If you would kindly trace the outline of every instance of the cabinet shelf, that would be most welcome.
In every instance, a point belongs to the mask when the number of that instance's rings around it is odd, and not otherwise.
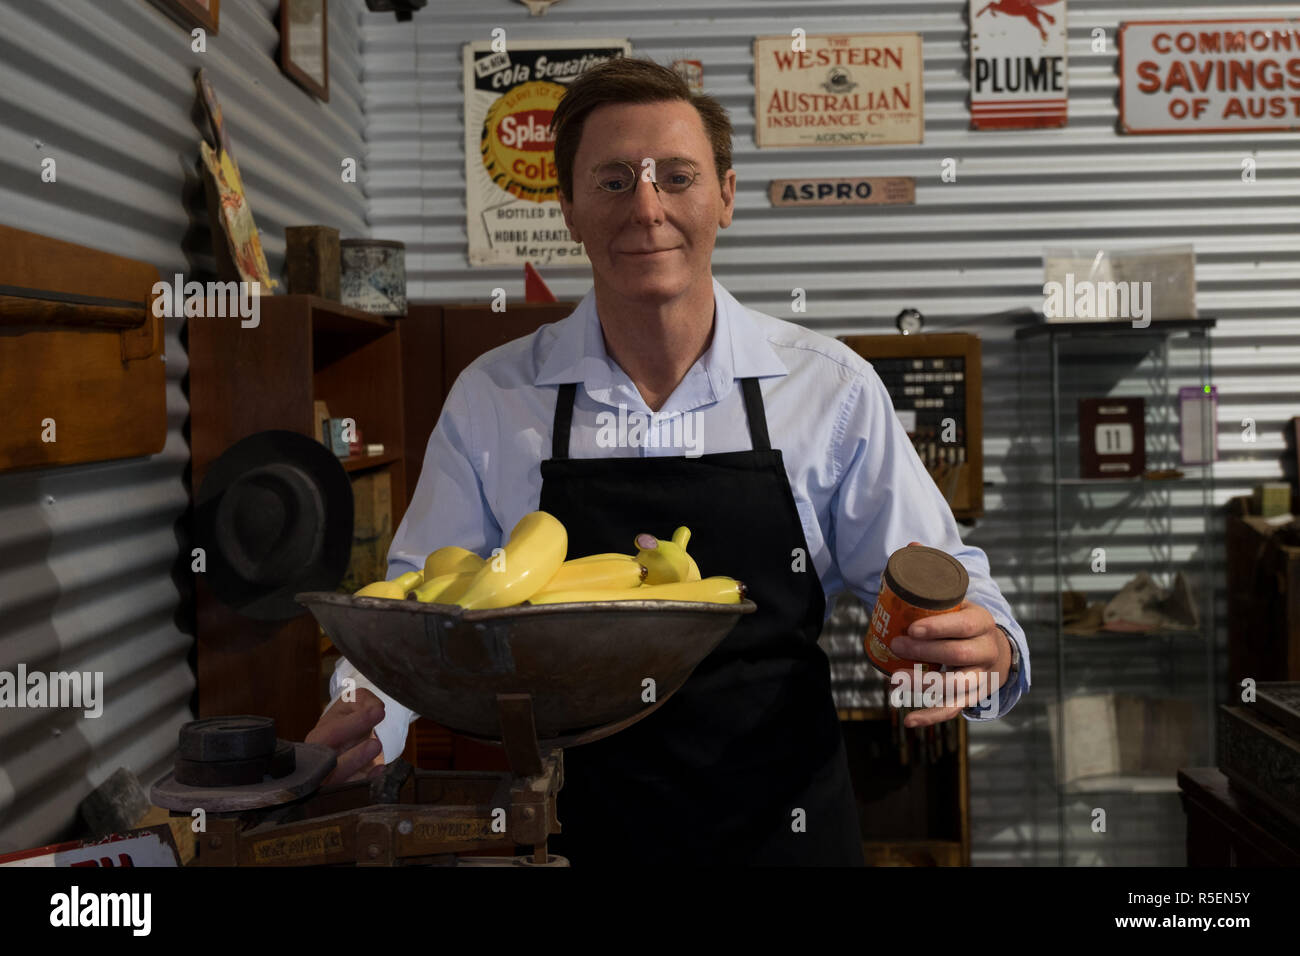
[[[1133,486],[1156,487],[1163,485],[1191,485],[1203,481],[1207,476],[1203,474],[1185,474],[1181,476],[1162,478],[1150,478],[1143,476],[1112,478],[1061,478],[1054,481],[1048,480],[1033,481],[1032,484],[1043,486],[1063,486],[1078,487],[1101,486]],[[1197,468],[1202,466],[1182,466],[1184,467]]]
[[[1204,643],[1208,632],[1204,627],[1185,630],[1167,628],[1145,631],[1114,631],[1104,630],[1087,633],[1062,629],[1060,633],[1067,643],[1092,644],[1099,647],[1105,645],[1107,650],[1144,644],[1153,645],[1157,643],[1184,643],[1199,646]],[[1045,638],[1055,636],[1057,632],[1056,622],[1032,621],[1022,625],[1027,632],[1032,632]]]
[[[873,721],[889,719],[889,709],[885,707],[852,707],[848,708],[838,708],[838,716],[841,721]]]
[[[357,456],[339,459],[345,470],[349,473],[353,473],[389,464],[401,460],[401,454],[395,453],[387,453],[382,455],[368,456]]]
[[[1119,774],[1085,778],[1058,785],[1059,792],[1064,796],[1091,794],[1137,794],[1176,793],[1179,788],[1175,774],[1144,775],[1140,774]]]
[[[1145,328],[1134,328],[1129,321],[1103,321],[1048,322],[1042,319],[1039,323],[1019,327],[1015,333],[1016,340],[1024,340],[1045,337],[1074,337],[1163,336],[1173,332],[1196,331],[1202,332],[1216,325],[1217,319],[1213,318],[1154,320]]]
[[[371,332],[378,335],[394,329],[394,319],[345,306],[340,303],[315,296],[300,296],[304,303],[311,309],[313,328],[317,335],[356,334]]]

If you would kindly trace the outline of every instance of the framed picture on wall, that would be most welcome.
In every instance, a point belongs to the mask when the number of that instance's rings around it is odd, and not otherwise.
[[[167,13],[178,22],[190,29],[201,27],[212,35],[218,35],[220,0],[153,0],[154,4]]]
[[[281,44],[280,58],[282,70],[321,101],[328,101],[328,21],[327,0],[282,0],[280,11]]]

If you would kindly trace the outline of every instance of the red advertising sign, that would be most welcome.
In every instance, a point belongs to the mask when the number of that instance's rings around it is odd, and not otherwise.
[[[538,266],[588,263],[582,245],[574,241],[564,223],[558,200],[558,181],[549,126],[556,106],[573,80],[589,68],[614,57],[631,54],[628,40],[510,40],[508,47],[503,37],[462,46],[465,107],[466,219],[469,265],[476,266],[534,262]]]
[[[1067,6],[1065,0],[968,0],[971,67],[971,113],[973,129],[1009,129],[1065,126],[1068,120],[1067,68]]]
[[[1300,20],[1248,19],[1234,20],[1145,21],[1122,24],[1120,31],[1121,125],[1127,134],[1252,132],[1300,130]]]
[[[696,60],[679,59],[672,62],[672,69],[685,79],[690,88],[696,92],[703,92],[703,66],[702,61]]]
[[[163,824],[96,839],[73,841],[0,855],[0,867],[175,867],[180,866],[180,858],[169,826]]]

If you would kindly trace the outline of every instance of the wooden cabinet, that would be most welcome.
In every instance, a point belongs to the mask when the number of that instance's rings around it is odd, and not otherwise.
[[[493,312],[488,305],[445,305],[426,303],[412,303],[405,318],[398,321],[401,345],[405,420],[405,457],[408,494],[413,493],[430,435],[437,422],[445,398],[460,372],[479,356],[501,345],[534,332],[542,325],[562,320],[576,307],[571,303],[523,304],[510,307],[504,312]]]
[[[893,404],[922,462],[944,496],[958,522],[972,522],[983,516],[982,358],[979,336],[966,333],[928,333],[908,335],[861,335],[840,337],[843,342],[871,363],[889,391]]]
[[[407,504],[400,342],[395,322],[309,295],[262,297],[258,325],[246,329],[237,318],[191,318],[188,323],[190,426],[193,490],[199,489],[211,463],[236,441],[263,430],[282,429],[316,437],[313,402],[325,400],[333,416],[354,418],[367,442],[384,444],[384,455],[343,460],[351,476],[386,471],[391,487],[393,528],[399,522]],[[199,717],[246,713],[274,717],[280,738],[302,740],[315,724],[322,710],[320,629],[309,612],[287,621],[254,621],[217,602],[198,573],[196,580],[197,654]]]
[[[1225,538],[1228,612],[1228,668],[1226,688],[1230,695],[1240,691],[1242,679],[1300,681],[1300,548],[1293,533],[1288,534],[1251,511],[1250,497],[1237,497],[1228,501]],[[1292,514],[1300,508],[1300,497],[1293,501]]]
[[[1300,867],[1300,836],[1286,821],[1232,787],[1227,777],[1217,767],[1179,769],[1177,776],[1183,807],[1187,817],[1187,867]]]

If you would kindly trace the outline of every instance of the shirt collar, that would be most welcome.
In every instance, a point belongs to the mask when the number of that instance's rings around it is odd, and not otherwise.
[[[738,378],[784,375],[789,372],[771,347],[764,332],[754,317],[714,277],[715,319],[714,338],[708,349],[688,374],[688,378],[701,372],[707,376],[715,401],[724,397]],[[558,333],[548,353],[538,367],[534,384],[541,385],[582,382],[591,396],[607,401],[598,392],[612,392],[624,384],[631,386],[627,376],[606,352],[596,307],[594,288],[582,300],[573,312],[559,323]]]

